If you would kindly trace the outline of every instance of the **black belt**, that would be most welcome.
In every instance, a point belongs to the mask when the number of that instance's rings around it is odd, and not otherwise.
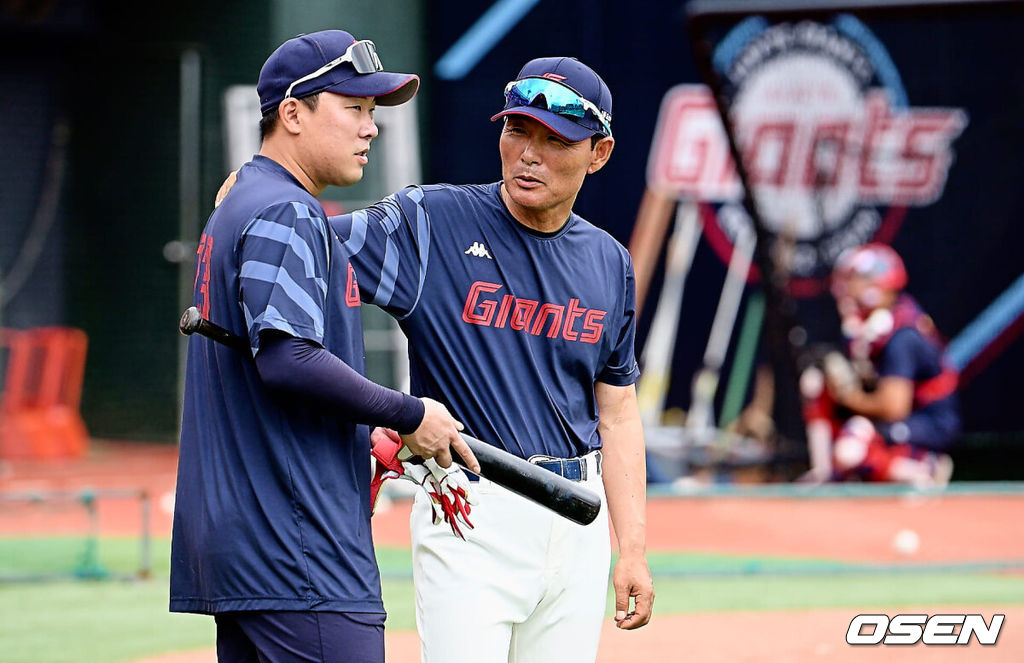
[[[534,456],[527,460],[532,463],[550,471],[572,481],[585,481],[588,477],[588,466],[586,457],[568,458],[554,458],[546,456]],[[596,455],[596,465],[598,474],[600,474],[601,466],[601,456],[599,451]]]

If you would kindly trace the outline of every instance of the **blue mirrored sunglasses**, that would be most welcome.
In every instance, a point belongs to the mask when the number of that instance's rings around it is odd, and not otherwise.
[[[611,136],[611,114],[600,109],[593,103],[565,84],[545,78],[525,78],[520,80],[509,82],[505,89],[506,103],[512,102],[516,105],[529,106],[536,105],[537,100],[542,97],[544,102],[543,108],[555,114],[582,119],[588,110],[598,119],[604,129],[606,136]]]

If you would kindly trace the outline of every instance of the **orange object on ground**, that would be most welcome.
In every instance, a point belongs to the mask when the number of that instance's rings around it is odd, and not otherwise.
[[[83,330],[67,327],[42,327],[23,330],[0,329],[0,346],[7,350],[6,368],[0,402],[0,458],[63,458],[83,456],[88,446],[88,433],[79,411],[87,345],[87,337]]]

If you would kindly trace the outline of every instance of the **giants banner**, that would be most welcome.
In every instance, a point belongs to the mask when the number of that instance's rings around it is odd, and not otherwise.
[[[739,23],[718,43],[712,59],[730,97],[730,114],[756,204],[767,228],[776,235],[785,233],[796,241],[790,267],[793,294],[816,294],[818,282],[843,250],[876,239],[890,241],[909,206],[929,206],[941,197],[954,158],[953,143],[968,124],[968,114],[961,108],[914,107],[908,100],[899,73],[881,43],[858,18],[842,14],[826,24],[807,20],[771,25],[758,16]],[[648,167],[648,184],[653,189],[702,202],[707,236],[722,258],[727,260],[736,233],[752,224],[742,204],[742,189],[712,94],[704,85],[682,85],[672,88],[664,98]]]

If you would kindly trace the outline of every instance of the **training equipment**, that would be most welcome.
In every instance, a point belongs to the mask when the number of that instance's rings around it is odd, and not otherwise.
[[[677,207],[675,225],[669,244],[664,280],[656,310],[642,355],[642,359],[645,369],[637,385],[638,400],[643,424],[648,427],[659,425],[669,386],[673,354],[679,327],[679,319],[685,283],[700,237],[700,225],[696,205],[686,202],[680,202]]]
[[[586,525],[594,521],[600,510],[602,499],[592,491],[536,465],[466,434],[460,434],[479,462],[482,476],[545,507],[578,524]],[[251,358],[251,350],[247,341],[202,317],[196,307],[191,307],[182,314],[178,329],[185,335],[196,333],[241,352]],[[453,459],[465,468],[466,462],[453,450]]]
[[[755,233],[744,230],[739,233],[729,264],[724,284],[703,359],[703,366],[694,380],[692,404],[686,422],[687,429],[695,433],[701,433],[715,427],[713,404],[719,381],[719,374],[724,361],[756,245]]]

